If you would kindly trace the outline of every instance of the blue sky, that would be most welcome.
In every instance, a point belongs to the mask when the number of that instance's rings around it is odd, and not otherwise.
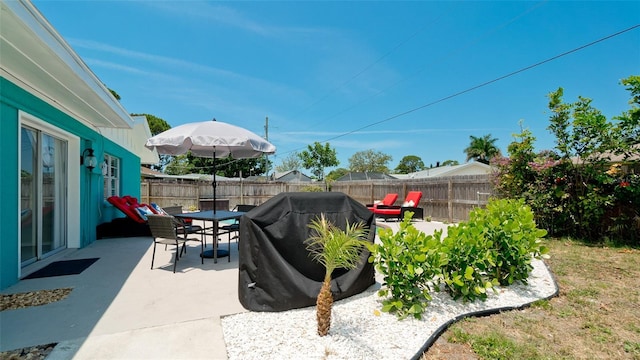
[[[172,126],[215,118],[265,135],[265,117],[269,118],[268,138],[278,149],[273,161],[276,166],[293,151],[301,151],[314,142],[328,143],[337,150],[340,167],[348,167],[348,159],[356,152],[371,149],[393,156],[389,166],[392,170],[405,155],[417,155],[428,165],[450,159],[464,162],[470,136],[493,135],[503,153],[521,124],[533,132],[538,150],[552,148],[554,139],[548,132],[547,94],[563,86],[567,103],[575,101],[579,95],[593,99],[593,105],[610,118],[628,109],[629,95],[619,83],[620,79],[640,74],[640,27],[500,80],[494,80],[640,24],[640,1],[530,1],[393,1],[215,2],[185,1],[39,1],[33,2],[103,83],[120,94],[123,106],[131,113],[149,113],[164,119]]]

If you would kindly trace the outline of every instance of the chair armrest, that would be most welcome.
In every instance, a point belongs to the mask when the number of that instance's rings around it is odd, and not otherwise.
[[[401,209],[401,206],[393,205],[386,205],[380,204],[375,208],[380,209]]]

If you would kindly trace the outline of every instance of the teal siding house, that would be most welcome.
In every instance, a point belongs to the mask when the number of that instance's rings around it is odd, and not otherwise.
[[[146,133],[138,129],[139,120],[133,119],[83,61],[29,1],[0,0],[0,140],[1,144],[0,171],[0,289],[5,289],[40,267],[44,263],[64,256],[65,252],[84,247],[96,240],[96,226],[123,215],[104,200],[111,195],[125,195],[140,196],[140,170],[142,154],[137,151],[141,135],[149,132],[145,118]]]

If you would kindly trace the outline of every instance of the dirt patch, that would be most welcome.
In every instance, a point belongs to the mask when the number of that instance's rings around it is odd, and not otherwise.
[[[0,360],[20,360],[24,359],[29,360],[41,360],[45,359],[54,348],[58,344],[56,343],[30,347],[0,353]]]
[[[0,311],[23,308],[43,305],[59,301],[67,297],[71,292],[73,288],[60,288],[62,289],[44,290],[27,292],[21,293],[2,295],[0,301]]]
[[[39,306],[59,301],[67,297],[71,292],[73,288],[60,288],[62,289],[45,290],[3,295],[0,298],[0,311],[24,308],[35,306]],[[36,360],[41,360],[45,359],[58,343],[47,344],[6,351],[0,353],[0,360],[17,360],[21,359]]]

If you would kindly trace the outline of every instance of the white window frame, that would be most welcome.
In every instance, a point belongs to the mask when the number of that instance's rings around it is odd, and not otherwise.
[[[111,196],[120,196],[120,178],[121,160],[118,158],[109,154],[105,153],[104,156],[104,160],[102,168],[102,172],[104,177],[104,185],[103,189],[104,193],[104,200]]]

